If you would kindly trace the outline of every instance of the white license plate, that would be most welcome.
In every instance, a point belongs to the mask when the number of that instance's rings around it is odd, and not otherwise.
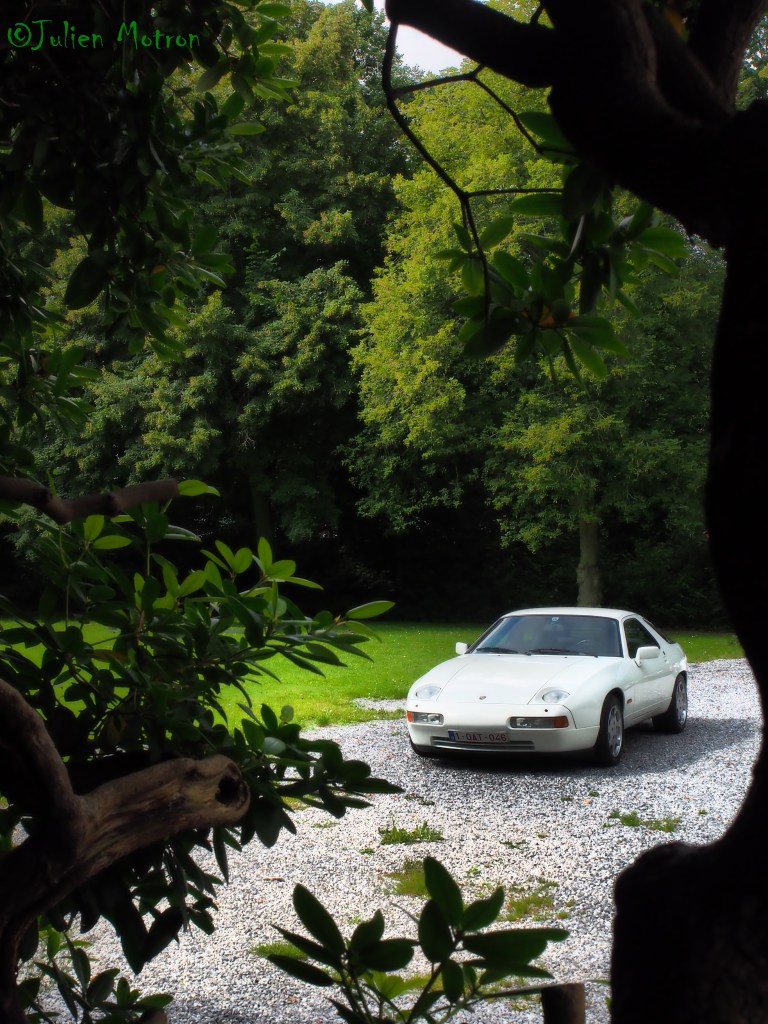
[[[448,739],[456,742],[486,744],[507,744],[509,740],[508,734],[504,731],[493,732],[481,731],[457,730],[448,730]]]

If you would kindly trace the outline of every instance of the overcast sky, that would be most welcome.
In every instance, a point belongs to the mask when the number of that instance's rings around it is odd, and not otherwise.
[[[461,55],[439,43],[422,33],[406,27],[401,27],[398,32],[398,48],[406,64],[432,73],[441,71],[448,67],[459,67],[462,59]],[[375,0],[375,6],[377,10],[383,10],[385,0]],[[333,3],[337,0],[325,0],[326,3]]]
[[[401,27],[398,31],[397,41],[399,50],[406,64],[420,67],[426,71],[435,72],[440,71],[448,67],[458,67],[463,59],[460,55],[420,32],[406,27]]]

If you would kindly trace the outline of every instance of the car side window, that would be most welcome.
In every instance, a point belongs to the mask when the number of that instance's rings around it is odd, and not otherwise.
[[[648,630],[636,619],[627,619],[623,625],[629,657],[633,659],[636,655],[638,648],[645,646],[659,646],[658,642]]]

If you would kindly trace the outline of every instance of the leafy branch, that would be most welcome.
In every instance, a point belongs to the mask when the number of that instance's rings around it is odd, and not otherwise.
[[[267,959],[297,979],[321,987],[339,987],[344,1001],[329,999],[345,1024],[414,1024],[418,1021],[443,1024],[481,1002],[546,992],[551,986],[502,987],[510,979],[551,979],[549,972],[533,963],[552,941],[561,941],[568,936],[565,930],[549,928],[487,930],[497,921],[504,904],[505,890],[499,886],[490,896],[465,904],[457,882],[440,862],[428,856],[423,863],[428,899],[416,918],[417,938],[385,937],[385,920],[380,910],[358,925],[347,940],[329,912],[305,886],[295,886],[292,905],[309,936],[280,927],[277,931],[299,951],[295,954],[270,954]],[[430,965],[427,977],[401,975],[419,949]],[[580,990],[570,996],[583,999],[583,986],[564,986]]]

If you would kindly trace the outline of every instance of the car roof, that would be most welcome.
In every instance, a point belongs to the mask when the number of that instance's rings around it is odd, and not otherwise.
[[[622,619],[628,616],[644,617],[636,613],[625,610],[597,607],[567,606],[557,606],[555,607],[540,607],[519,609],[505,613],[502,617],[507,617],[515,615],[530,615],[534,614],[557,615],[571,615],[594,616]]]

